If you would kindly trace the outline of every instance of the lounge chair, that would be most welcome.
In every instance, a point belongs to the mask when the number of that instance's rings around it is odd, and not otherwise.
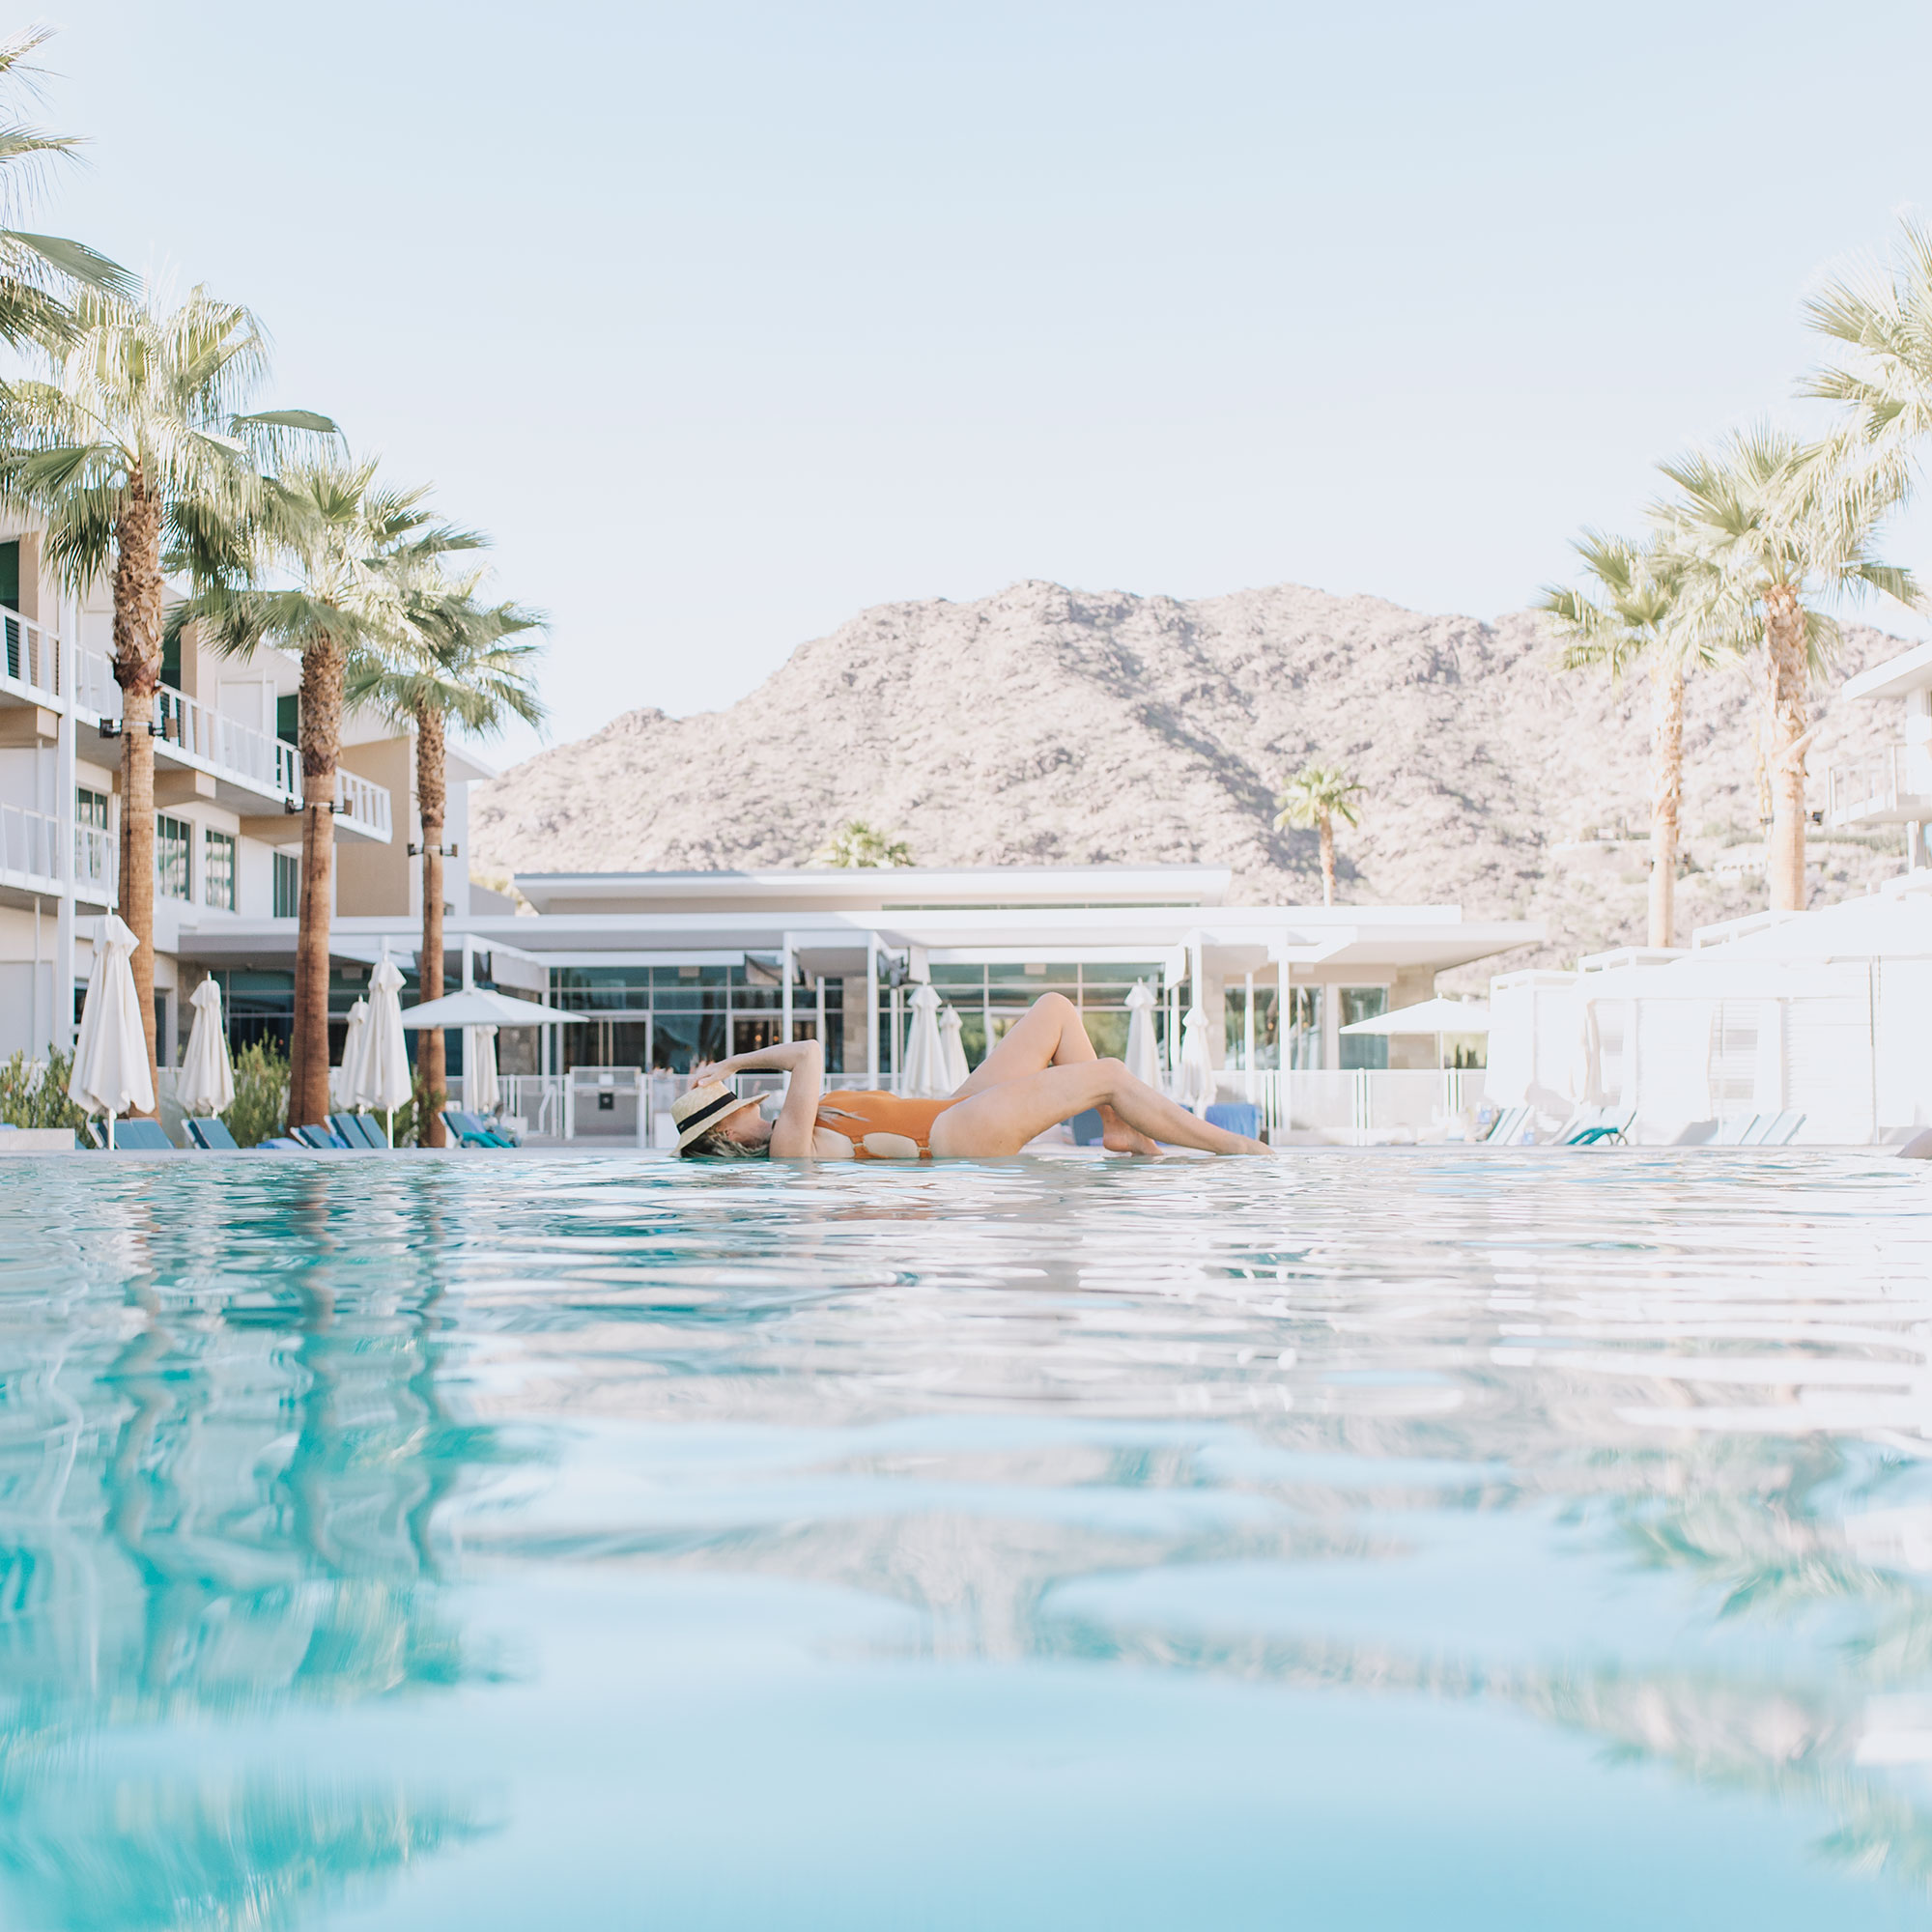
[[[1599,1118],[1570,1134],[1562,1143],[1567,1146],[1592,1146],[1609,1143],[1626,1144],[1629,1128],[1634,1122],[1636,1110],[1633,1108],[1612,1114],[1607,1110],[1598,1110]]]
[[[346,1150],[348,1144],[326,1126],[298,1125],[291,1129],[292,1136],[304,1147],[314,1151]]]
[[[328,1118],[328,1125],[345,1146],[355,1149],[387,1149],[387,1143],[369,1116],[353,1112],[332,1114]]]
[[[1075,1145],[1082,1147],[1100,1145],[1103,1133],[1103,1126],[1098,1109],[1088,1109],[1072,1117],[1067,1123]]]
[[[507,1136],[498,1132],[486,1121],[474,1112],[451,1107],[442,1110],[442,1118],[446,1127],[460,1145],[467,1147],[505,1149],[515,1148],[516,1143]]]
[[[217,1151],[239,1151],[238,1144],[224,1122],[218,1118],[210,1117],[205,1119],[188,1119],[185,1124],[192,1146],[198,1150]]]
[[[174,1151],[174,1146],[156,1120],[136,1117],[117,1122],[114,1132],[115,1151]]]
[[[1771,1122],[1756,1144],[1764,1146],[1788,1146],[1807,1118],[1803,1112],[1787,1111],[1778,1114]]]
[[[1497,1118],[1479,1144],[1502,1146],[1520,1144],[1524,1126],[1530,1122],[1531,1109],[1526,1105],[1506,1109]]]
[[[1710,1144],[1718,1146],[1737,1146],[1747,1144],[1747,1138],[1757,1126],[1762,1117],[1753,1115],[1734,1117],[1721,1122]]]

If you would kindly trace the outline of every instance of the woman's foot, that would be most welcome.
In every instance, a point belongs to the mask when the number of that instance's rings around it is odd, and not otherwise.
[[[1156,1143],[1140,1131],[1126,1124],[1112,1108],[1103,1106],[1099,1110],[1103,1131],[1101,1144],[1106,1151],[1151,1156],[1157,1155],[1160,1151]]]

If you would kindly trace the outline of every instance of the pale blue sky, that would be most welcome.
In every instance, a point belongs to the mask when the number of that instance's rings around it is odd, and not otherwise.
[[[1634,520],[1659,456],[1787,400],[1811,353],[1797,304],[1819,270],[1887,242],[1897,212],[1932,199],[1932,10],[1908,5],[1422,5],[742,4],[658,5],[72,0],[54,13],[44,119],[91,139],[89,167],[59,185],[43,224],[255,306],[277,342],[277,399],[327,410],[403,480],[434,479],[447,512],[494,533],[502,588],[554,613],[546,689],[561,737],[644,702],[681,713],[728,703],[810,638],[878,601],[983,595],[1022,576],[1188,597],[1286,580],[1492,616],[1563,573],[1574,529]],[[1898,543],[1924,569],[1932,519]]]

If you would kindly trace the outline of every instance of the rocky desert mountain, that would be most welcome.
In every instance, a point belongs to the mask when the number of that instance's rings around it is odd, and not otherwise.
[[[1232,866],[1241,901],[1320,899],[1316,835],[1273,830],[1272,795],[1281,778],[1310,757],[1343,764],[1366,784],[1360,829],[1338,828],[1341,898],[1362,902],[1460,902],[1469,916],[1543,919],[1549,944],[1466,974],[1473,986],[1499,967],[1556,961],[1643,937],[1649,690],[1640,674],[1617,688],[1601,672],[1562,672],[1538,617],[1523,611],[1487,622],[1284,584],[1192,602],[1025,582],[974,603],[928,601],[879,606],[800,648],[762,686],[724,712],[677,719],[640,708],[583,740],[545,751],[472,794],[471,836],[480,862],[505,870],[673,868],[806,865],[840,823],[856,816],[905,838],[922,865],[1209,862]],[[1686,732],[1684,928],[1762,907],[1752,689],[1739,668],[1691,678]],[[1894,708],[1835,702],[1841,677],[1902,647],[1883,632],[1853,627],[1835,673],[1815,695],[1812,804],[1823,804],[1825,769],[1899,731]],[[1814,898],[1833,899],[1898,865],[1898,835],[1814,836]]]

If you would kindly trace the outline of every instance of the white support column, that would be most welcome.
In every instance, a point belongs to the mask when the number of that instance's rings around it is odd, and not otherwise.
[[[1292,1110],[1293,1075],[1291,1043],[1292,997],[1292,976],[1285,941],[1277,956],[1277,1054],[1278,1118],[1284,1133],[1292,1127],[1293,1115]]]
[[[75,847],[76,839],[75,655],[77,619],[71,607],[62,609],[64,624],[62,672],[55,763],[56,819],[60,843],[59,875],[64,890],[57,905],[49,1038],[51,1048],[64,1053],[73,1049],[73,986],[75,971]]]
[[[876,1089],[878,1081],[878,1022],[879,1018],[877,978],[878,942],[876,933],[868,931],[867,937],[866,988],[866,1075],[868,1088]]]
[[[782,980],[782,1020],[781,1042],[787,1044],[793,1041],[793,979],[795,971],[793,938],[789,931],[782,935],[781,967]]]

